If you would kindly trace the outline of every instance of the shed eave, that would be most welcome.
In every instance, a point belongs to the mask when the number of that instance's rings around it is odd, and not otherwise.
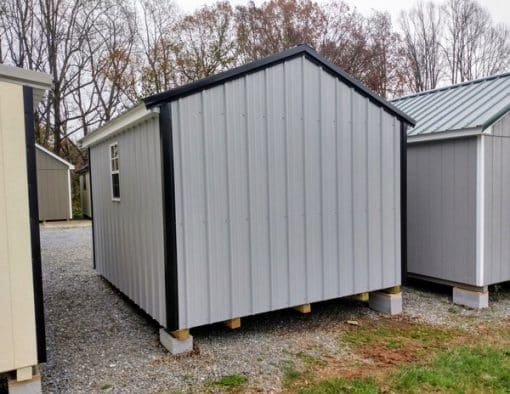
[[[463,138],[473,136],[482,135],[483,131],[482,127],[476,127],[476,128],[456,130],[451,131],[428,133],[430,134],[421,134],[414,136],[407,136],[407,142],[409,144],[422,142],[446,140],[448,139]]]
[[[84,137],[80,142],[81,148],[88,148],[116,135],[126,129],[126,128],[133,127],[138,124],[153,117],[158,116],[158,108],[148,109],[142,102],[135,107],[127,111],[98,129]]]

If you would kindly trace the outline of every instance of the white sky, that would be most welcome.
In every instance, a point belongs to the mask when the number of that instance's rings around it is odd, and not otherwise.
[[[366,13],[370,12],[371,9],[384,10],[390,12],[394,23],[398,17],[400,11],[411,7],[414,1],[406,0],[389,0],[385,1],[377,0],[345,0],[348,4],[356,6],[361,12]],[[488,9],[495,21],[510,24],[510,0],[478,0],[484,7]],[[176,0],[176,2],[182,10],[188,12],[204,4],[211,4],[217,2],[214,0]],[[233,5],[246,4],[248,0],[230,0]],[[256,5],[261,3],[264,1],[259,0],[255,0]],[[323,2],[325,0],[318,0],[319,2]],[[434,0],[435,2],[440,3],[440,1]]]

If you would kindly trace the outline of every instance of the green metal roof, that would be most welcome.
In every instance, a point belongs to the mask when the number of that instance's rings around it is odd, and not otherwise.
[[[479,129],[484,130],[510,110],[510,73],[503,74],[428,91],[399,98],[392,101],[395,106],[416,120],[416,127],[408,129],[408,136],[431,136],[436,133]]]

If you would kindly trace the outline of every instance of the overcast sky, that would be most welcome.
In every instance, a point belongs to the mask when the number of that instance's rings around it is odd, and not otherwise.
[[[400,10],[408,8],[414,3],[414,1],[404,0],[388,0],[384,2],[380,0],[356,0],[355,2],[351,0],[346,0],[347,4],[355,5],[358,9],[364,13],[368,13],[371,9],[384,10],[390,12],[394,21],[396,20],[399,14]],[[481,0],[480,2],[484,7],[488,9],[494,19],[498,22],[504,22],[510,25],[510,0]],[[183,11],[191,11],[203,4],[208,4],[215,3],[215,0],[176,0]],[[235,5],[247,3],[247,0],[229,0]],[[260,4],[262,0],[255,0],[255,3]],[[317,1],[321,2],[324,0],[319,0]]]

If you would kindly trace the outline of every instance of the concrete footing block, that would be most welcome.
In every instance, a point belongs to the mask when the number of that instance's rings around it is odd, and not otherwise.
[[[401,293],[393,294],[388,293],[381,291],[370,293],[369,300],[369,307],[379,312],[391,315],[396,315],[402,313],[402,297]]]
[[[27,380],[18,381],[17,379],[9,379],[7,383],[8,387],[8,394],[42,394],[41,379],[39,374],[38,374]]]
[[[489,294],[487,290],[483,291],[469,290],[458,287],[453,287],[453,303],[459,305],[465,306],[470,308],[477,309],[487,308],[489,301]]]
[[[191,352],[193,349],[193,338],[190,334],[186,339],[180,340],[174,337],[170,334],[164,329],[160,327],[160,342],[170,353],[174,355]]]

